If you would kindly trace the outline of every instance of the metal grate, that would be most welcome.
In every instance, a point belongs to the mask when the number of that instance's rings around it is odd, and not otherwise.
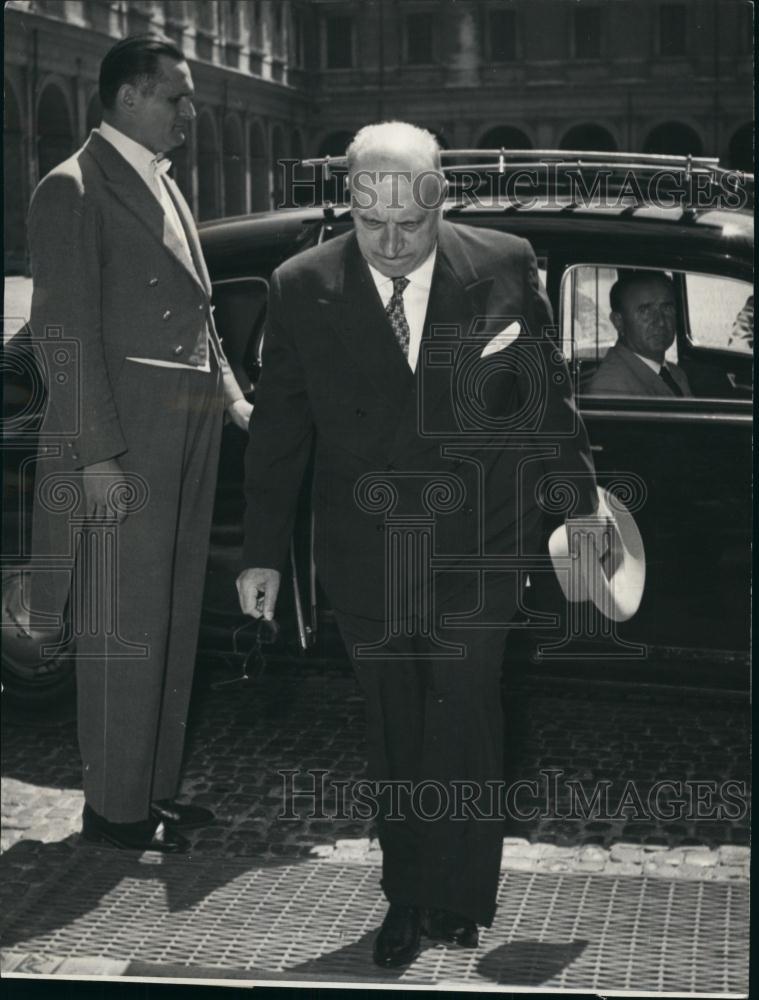
[[[645,991],[746,993],[748,963],[748,888],[745,883],[680,882],[663,879],[600,875],[506,872],[502,875],[495,925],[481,933],[480,948],[469,951],[429,945],[409,969],[384,973],[371,964],[371,943],[385,911],[377,865],[310,860],[278,864],[255,859],[165,858],[53,845],[34,859],[35,887],[6,900],[2,923],[4,948],[15,966],[21,951],[43,963],[48,956],[128,962],[126,974],[171,966],[171,975],[206,978],[214,974],[264,978],[566,988],[587,991]],[[30,864],[11,850],[4,858],[13,875],[15,864]]]

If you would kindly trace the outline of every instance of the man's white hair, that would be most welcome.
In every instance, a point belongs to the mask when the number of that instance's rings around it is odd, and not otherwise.
[[[362,127],[356,134],[346,150],[347,165],[349,174],[355,170],[358,163],[368,158],[396,161],[405,164],[411,161],[419,162],[423,169],[441,170],[440,146],[434,135],[427,130],[406,122],[398,121],[388,121]]]

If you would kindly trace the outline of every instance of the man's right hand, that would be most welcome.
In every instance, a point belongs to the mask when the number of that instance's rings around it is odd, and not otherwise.
[[[262,617],[266,620],[273,620],[281,578],[280,572],[274,569],[264,568],[250,568],[242,571],[236,581],[241,608],[244,613],[256,619]]]
[[[82,476],[87,516],[93,520],[101,520],[114,517],[120,523],[126,518],[127,512],[122,505],[112,503],[114,499],[122,498],[130,495],[130,486],[125,477],[119,462],[115,458],[83,467]]]

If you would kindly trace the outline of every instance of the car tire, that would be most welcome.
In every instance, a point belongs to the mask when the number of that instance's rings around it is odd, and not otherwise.
[[[5,705],[40,711],[69,702],[74,696],[76,689],[74,646],[72,642],[61,645],[49,656],[40,655],[45,644],[55,647],[61,637],[55,630],[45,631],[33,629],[29,622],[28,574],[13,570],[4,573],[2,583],[2,655],[1,662],[2,698]]]
[[[75,657],[67,650],[56,656],[37,664],[36,669],[21,663],[3,652],[1,671],[3,703],[9,707],[18,708],[36,712],[67,704],[75,699],[76,689]]]

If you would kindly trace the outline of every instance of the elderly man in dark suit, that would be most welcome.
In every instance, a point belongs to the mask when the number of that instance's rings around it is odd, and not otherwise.
[[[367,702],[369,775],[377,782],[383,889],[390,905],[373,950],[377,965],[404,966],[418,954],[422,935],[471,947],[478,943],[477,924],[490,925],[494,914],[503,829],[488,805],[487,784],[502,780],[503,741],[500,678],[506,631],[520,598],[525,554],[536,552],[542,527],[538,496],[553,476],[569,486],[575,515],[587,515],[595,531],[596,490],[592,464],[562,357],[545,335],[552,320],[532,249],[524,239],[442,221],[445,188],[437,145],[431,134],[401,122],[364,127],[347,150],[355,230],[288,260],[273,275],[261,375],[246,462],[245,568],[237,579],[243,611],[256,617],[273,615],[302,477],[315,444],[314,498],[316,567],[333,608]],[[392,803],[392,782],[410,789],[410,798]],[[470,807],[456,812],[456,788],[466,788]]]
[[[618,334],[618,341],[608,351],[588,385],[588,394],[673,397],[692,396],[687,377],[679,366],[665,360],[665,354],[674,341],[676,333],[676,308],[673,282],[665,273],[654,271],[622,271],[610,291],[611,320]]]
[[[210,284],[190,209],[167,172],[166,152],[184,142],[194,114],[192,76],[181,52],[168,40],[144,36],[125,39],[106,53],[99,78],[104,121],[80,150],[44,178],[33,195],[29,219],[33,288],[30,327],[47,368],[48,402],[37,469],[32,556],[32,613],[41,624],[67,620],[76,639],[79,738],[84,776],[83,837],[125,848],[182,851],[188,843],[179,831],[212,821],[211,811],[176,801],[194,662],[223,411],[246,430],[250,411],[226,360],[212,320]]]

